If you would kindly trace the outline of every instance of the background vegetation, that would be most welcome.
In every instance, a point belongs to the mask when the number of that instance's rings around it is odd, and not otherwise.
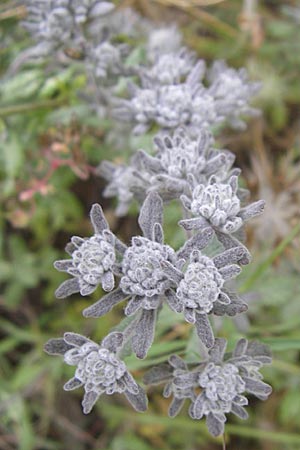
[[[81,312],[91,299],[76,297],[63,301],[54,299],[54,290],[66,277],[53,269],[53,260],[64,257],[63,249],[71,234],[89,236],[88,210],[96,200],[103,205],[113,231],[127,241],[137,228],[135,211],[126,219],[115,219],[113,203],[100,197],[105,182],[94,175],[94,167],[103,159],[123,160],[128,155],[131,145],[146,146],[148,142],[122,142],[117,151],[111,141],[111,124],[98,118],[83,99],[82,91],[86,83],[85,76],[72,66],[58,70],[54,66],[28,65],[8,76],[7,71],[17,56],[30,45],[30,39],[18,23],[26,13],[21,2],[9,0],[0,4],[0,58],[1,62],[0,107],[0,312],[0,450],[43,450],[51,449],[164,450],[212,450],[221,448],[221,441],[210,438],[203,424],[192,420],[183,412],[174,420],[166,416],[168,400],[162,399],[159,390],[150,391],[150,410],[145,415],[134,413],[122,398],[103,397],[89,417],[81,413],[80,393],[64,393],[62,386],[72,372],[57,359],[44,354],[42,348],[47,338],[59,336],[66,330],[78,332],[100,340],[121,317],[121,307],[101,320],[83,319]],[[268,203],[265,214],[248,229],[249,246],[253,254],[253,262],[238,279],[240,289],[250,300],[247,322],[223,320],[221,334],[231,342],[245,334],[250,338],[258,338],[272,346],[275,363],[263,373],[275,391],[266,403],[250,401],[250,419],[245,423],[231,417],[227,427],[227,444],[229,449],[296,450],[300,448],[300,282],[300,225],[299,221],[300,185],[300,5],[296,1],[256,0],[133,0],[115,3],[131,6],[148,18],[178,23],[184,33],[186,44],[206,60],[225,59],[234,67],[246,67],[253,78],[261,80],[263,86],[257,102],[262,111],[261,117],[252,121],[245,132],[226,131],[218,143],[236,153],[238,164],[243,169],[244,181],[255,198],[264,198]],[[162,316],[159,325],[160,344],[154,344],[146,361],[129,360],[130,367],[140,376],[145,366],[164,360],[174,351],[181,351],[189,338],[189,352],[194,347],[188,324],[175,324],[169,313]],[[176,246],[182,238],[174,225],[179,212],[171,204],[166,215],[167,240]]]

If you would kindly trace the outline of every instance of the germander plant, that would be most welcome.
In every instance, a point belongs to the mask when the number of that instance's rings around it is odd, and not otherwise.
[[[190,402],[189,415],[194,419],[206,418],[209,432],[215,436],[223,434],[226,415],[231,412],[243,419],[247,418],[245,407],[249,401],[245,394],[252,394],[265,401],[272,389],[263,381],[258,369],[271,362],[269,350],[262,344],[239,340],[232,353],[225,353],[227,340],[215,336],[212,319],[216,316],[234,316],[247,311],[247,305],[236,292],[233,280],[250,261],[250,253],[244,244],[244,223],[264,210],[264,200],[248,204],[248,191],[239,187],[240,170],[233,167],[235,157],[230,151],[216,149],[213,134],[220,131],[223,126],[245,127],[244,117],[259,113],[248,104],[260,85],[250,81],[244,69],[237,71],[218,61],[209,68],[181,43],[181,35],[175,27],[157,29],[149,23],[143,28],[146,58],[142,64],[128,66],[126,59],[132,48],[120,44],[117,38],[120,33],[140,32],[136,18],[132,14],[132,29],[121,19],[123,12],[115,12],[112,2],[97,0],[59,0],[33,2],[28,0],[28,17],[24,24],[38,42],[24,57],[53,58],[65,64],[73,58],[87,70],[107,115],[128,124],[132,133],[142,134],[151,129],[157,130],[151,153],[140,149],[135,152],[126,166],[103,161],[96,171],[109,182],[104,195],[118,198],[117,215],[125,215],[134,198],[140,206],[138,221],[142,234],[133,238],[128,246],[111,232],[100,205],[94,204],[90,214],[94,235],[84,238],[74,236],[66,248],[70,259],[56,261],[55,268],[72,276],[58,287],[55,295],[60,299],[76,293],[87,297],[100,286],[107,293],[83,311],[84,317],[102,317],[120,302],[126,301],[124,312],[130,319],[125,329],[110,332],[99,344],[72,332],[65,333],[63,338],[51,339],[44,347],[49,354],[63,356],[65,362],[76,367],[74,375],[64,386],[65,391],[83,387],[85,392],[82,404],[84,413],[89,413],[101,394],[123,393],[138,412],[147,410],[147,394],[129,372],[124,361],[128,348],[140,359],[146,358],[155,336],[156,323],[164,305],[194,326],[199,340],[199,362],[189,363],[175,354],[167,362],[151,369],[143,378],[146,385],[165,383],[164,396],[173,396],[169,411],[170,416],[176,416],[186,399]],[[173,227],[180,226],[186,231],[185,244],[179,249],[164,243],[163,219],[164,206],[170,200],[176,200],[182,207],[182,219]],[[127,79],[127,90],[121,98],[117,85],[120,78]]]

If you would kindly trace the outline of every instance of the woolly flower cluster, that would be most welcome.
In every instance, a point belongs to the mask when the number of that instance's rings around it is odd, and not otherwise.
[[[124,76],[132,72],[125,67],[124,62],[130,51],[129,46],[123,43],[118,43],[116,37],[123,34],[125,35],[139,37],[150,32],[150,24],[145,20],[142,27],[139,21],[140,17],[129,9],[116,10],[113,2],[104,0],[55,0],[46,1],[25,0],[27,14],[26,19],[22,22],[37,44],[22,54],[18,63],[22,64],[24,60],[44,59],[56,55],[56,62],[65,63],[74,60],[81,63],[91,78],[95,79],[98,95],[100,94],[105,107],[111,95],[107,95],[102,89],[103,84],[111,86],[118,82],[117,77]]]
[[[108,293],[82,311],[85,317],[102,317],[121,302],[126,301],[125,315],[132,317],[122,336],[119,354],[124,345],[129,346],[138,358],[145,358],[154,340],[157,318],[164,304],[177,314],[182,313],[185,320],[194,325],[198,336],[203,345],[213,356],[217,343],[209,316],[234,316],[245,311],[248,307],[232,288],[232,280],[240,273],[242,265],[249,263],[250,257],[248,250],[232,233],[232,228],[223,226],[236,217],[240,221],[239,226],[247,219],[259,212],[259,208],[254,204],[241,208],[236,174],[227,179],[224,170],[215,166],[216,175],[211,175],[211,169],[207,173],[203,162],[201,180],[207,179],[208,192],[202,186],[196,198],[197,173],[184,175],[186,184],[185,194],[181,196],[184,205],[196,217],[179,221],[181,225],[193,233],[177,251],[164,243],[163,220],[163,198],[156,192],[145,193],[138,220],[143,235],[133,237],[129,246],[125,245],[110,230],[100,205],[93,205],[90,216],[95,234],[89,238],[73,237],[66,248],[72,259],[56,261],[55,267],[70,274],[73,278],[63,282],[56,292],[57,297],[62,298],[80,291],[81,295],[89,295],[100,285]],[[215,435],[222,431],[226,419],[225,414],[231,411],[243,415],[243,410],[238,409],[247,401],[242,394],[246,391],[254,393],[250,381],[246,383],[243,371],[249,369],[256,374],[257,363],[244,358],[238,360],[232,359],[223,364],[213,360],[203,370],[203,364],[195,382],[195,370],[189,376],[187,365],[181,382],[177,373],[168,388],[175,397],[175,401],[172,405],[172,414],[186,397],[192,399],[191,416],[198,419],[206,415],[209,431]],[[101,393],[123,392],[136,409],[143,410],[146,401],[136,397],[142,395],[134,381],[130,378],[124,362],[119,359],[102,342],[101,347],[89,342],[79,348],[69,349],[64,353],[65,362],[77,366],[75,377],[67,386],[83,386],[85,390],[83,405],[84,411],[88,413]],[[212,258],[204,253],[214,238],[222,248]],[[210,151],[205,151],[207,163],[228,153],[222,153],[209,157]],[[198,398],[195,393],[196,386],[207,393]],[[232,157],[225,163],[231,171]],[[194,170],[195,160],[187,158]],[[223,183],[216,182],[218,171]],[[221,218],[216,222],[217,212]],[[198,200],[202,192],[203,201]],[[194,382],[189,386],[191,376]]]
[[[148,86],[150,87],[155,84],[158,86],[165,85],[175,85],[179,84],[183,81],[196,65],[196,55],[185,48],[181,48],[177,53],[169,54],[171,53],[158,53],[153,66],[149,68],[142,69],[140,74],[143,86]]]
[[[152,368],[145,376],[143,381],[147,384],[155,384],[166,383],[163,394],[167,397],[174,396],[169,408],[169,415],[174,416],[178,414],[186,399],[190,399],[191,403],[189,411],[190,416],[195,419],[200,419],[205,415],[208,428],[212,435],[217,436],[224,433],[224,425],[226,421],[226,414],[232,413],[243,419],[247,419],[248,415],[244,407],[249,403],[246,394],[251,394],[265,401],[271,392],[271,387],[262,381],[262,377],[258,370],[264,365],[272,363],[268,348],[261,344],[243,339],[239,340],[232,354],[225,354],[226,346],[226,339],[217,338],[213,347],[209,350],[208,355],[197,365],[193,364],[193,369],[189,369],[186,363],[176,355],[170,356],[169,363]]]
[[[40,0],[26,0],[27,17],[23,24],[26,29],[31,33],[35,40],[39,42],[38,46],[42,54],[46,54],[60,47],[77,46],[83,38],[81,29],[92,21],[104,16],[111,12],[114,8],[113,2],[102,0],[86,0],[82,2],[75,0],[52,0],[48,1]]]
[[[249,81],[248,76],[245,70],[236,70],[227,67],[223,61],[218,61],[207,72],[204,61],[195,59],[194,54],[185,48],[181,48],[173,53],[158,55],[151,67],[139,69],[140,80],[138,85],[132,83],[128,86],[130,98],[119,101],[115,109],[116,116],[122,120],[131,122],[135,125],[133,132],[137,134],[145,133],[151,126],[155,124],[164,129],[175,129],[181,126],[187,126],[191,135],[195,134],[200,127],[212,127],[226,123],[236,128],[241,128],[245,126],[242,117],[257,115],[258,111],[249,105],[249,101],[256,94],[260,87],[259,83]]]
[[[124,73],[123,61],[128,52],[128,49],[126,45],[117,45],[107,41],[105,41],[90,49],[87,53],[87,63],[89,68],[95,75],[96,79],[107,79],[109,75],[118,75]]]
[[[115,260],[115,255],[113,245],[105,240],[102,236],[98,236],[96,235],[79,244],[79,248],[73,253],[73,261],[78,270],[75,274],[81,274],[84,281],[90,284],[97,284],[102,277],[103,273],[111,269]]]
[[[206,399],[203,403],[203,415],[207,415],[213,411],[217,413],[221,410],[225,413],[229,413],[232,407],[232,403],[237,396],[245,391],[246,385],[245,383],[239,374],[238,368],[232,364],[228,363],[222,366],[210,363],[199,376],[198,382],[200,387],[205,391]],[[244,396],[239,402],[245,402],[247,405],[247,401]]]
[[[132,349],[140,359],[145,357],[153,341],[157,314],[164,303],[177,313],[183,312],[186,321],[195,324],[199,338],[209,348],[214,344],[214,338],[208,315],[234,315],[244,311],[246,307],[245,303],[227,287],[227,282],[236,277],[240,272],[240,265],[248,262],[248,252],[244,246],[236,242],[233,248],[228,249],[211,258],[202,253],[214,235],[212,228],[207,227],[194,235],[177,251],[164,243],[162,223],[163,217],[163,202],[158,194],[150,192],[143,203],[139,217],[139,224],[145,236],[135,236],[128,247],[120,242],[108,229],[108,225],[99,205],[94,205],[91,211],[91,218],[95,233],[93,237],[88,239],[72,238],[71,246],[67,246],[72,258],[68,260],[57,261],[54,266],[67,272],[75,278],[63,282],[56,292],[57,297],[64,297],[80,291],[83,296],[93,292],[99,284],[109,293],[83,311],[86,317],[99,317],[105,314],[121,301],[127,299],[125,314],[136,317],[135,327],[131,341]],[[119,279],[118,286],[113,290],[115,277]],[[105,235],[109,241],[102,239]]]
[[[121,216],[126,214],[133,199],[141,203],[149,192],[157,191],[165,201],[180,198],[187,212],[196,217],[180,221],[180,225],[188,229],[195,229],[210,225],[221,232],[230,234],[241,228],[244,222],[261,213],[264,207],[264,201],[260,200],[247,206],[243,205],[249,193],[238,186],[238,178],[240,171],[232,168],[235,157],[230,151],[215,149],[214,140],[210,132],[201,128],[197,136],[191,137],[186,129],[180,128],[172,134],[154,136],[154,153],[153,157],[143,150],[138,150],[132,158],[128,166],[122,166],[106,161],[102,162],[96,171],[109,182],[104,192],[104,196],[118,198],[119,203],[116,213]]]
[[[154,161],[145,154],[141,154],[141,166],[155,174],[156,167],[156,175],[168,177],[170,181],[175,179],[177,183],[184,181],[188,182],[192,186],[197,185],[202,182],[206,182],[210,175],[214,174],[221,180],[227,177],[235,158],[233,154],[226,150],[217,150],[211,133],[205,129],[199,129],[198,135],[193,138],[188,134],[186,129],[180,128],[175,130],[173,136],[169,135],[163,136],[157,135],[154,139],[155,154]]]
[[[124,255],[122,267],[123,275],[120,282],[120,285],[124,293],[150,297],[161,294],[169,287],[169,281],[161,269],[161,261],[176,261],[175,251],[171,247],[157,243],[145,238],[133,238],[132,246],[127,249]]]
[[[128,371],[124,362],[119,359],[118,354],[118,350],[121,346],[123,342],[123,333],[113,332],[108,335],[99,345],[83,336],[73,333],[65,333],[63,338],[55,339],[50,339],[45,346],[45,351],[52,355],[62,355],[65,362],[69,365],[76,366],[74,377],[69,380],[64,386],[65,391],[72,390],[82,386],[84,387],[85,393],[82,404],[84,413],[89,413],[100,395],[104,393],[110,395],[114,393],[124,393],[127,398],[134,408],[139,411],[144,411],[147,406],[147,400],[144,391],[135,381]]]
[[[198,215],[210,221],[212,225],[225,231],[234,232],[242,225],[242,219],[237,216],[241,208],[240,200],[236,194],[236,192],[229,183],[214,183],[207,186],[203,185],[199,185],[193,190],[191,206],[191,211],[194,215]]]
[[[107,394],[111,394],[115,392],[123,392],[124,386],[120,385],[120,379],[123,378],[126,371],[125,363],[118,360],[115,355],[104,348],[101,348],[92,344],[85,344],[78,350],[74,351],[73,349],[66,352],[64,356],[64,361],[70,365],[78,365],[75,374],[75,378],[85,385],[86,392],[93,391],[100,393],[104,392]]]
[[[232,175],[229,179],[220,183],[215,176],[211,176],[207,183],[197,185],[193,190],[190,197],[182,194],[181,198],[183,205],[195,218],[183,220],[179,223],[186,229],[198,229],[202,227],[209,226],[218,231],[229,235],[239,230],[246,221],[262,213],[266,202],[262,200],[252,203],[244,207],[241,204],[241,193],[238,186],[238,176]]]
[[[116,260],[115,237],[109,230],[101,209],[100,205],[94,205],[91,211],[91,218],[94,225],[94,229],[95,233],[92,237],[84,239],[76,236],[71,239],[71,243],[66,247],[72,258],[68,260],[55,261],[55,267],[61,271],[65,271],[74,277],[72,280],[65,283],[55,292],[58,297],[64,296],[65,289],[71,288],[74,293],[79,291],[82,296],[89,295],[101,284],[104,291],[111,291],[114,287],[114,278],[113,271]],[[102,221],[97,220],[97,216],[101,217]]]
[[[176,293],[178,297],[184,306],[184,307],[193,309],[197,308],[204,313],[208,313],[213,309],[213,304],[218,298],[224,283],[224,280],[211,259],[204,255],[200,255],[195,262],[191,262],[188,266],[183,278],[179,284]],[[201,297],[199,296],[199,292],[201,292]]]

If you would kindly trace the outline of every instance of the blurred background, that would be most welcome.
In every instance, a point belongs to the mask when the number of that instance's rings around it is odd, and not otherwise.
[[[209,436],[203,423],[191,420],[184,410],[175,420],[167,417],[168,400],[163,399],[159,387],[149,391],[150,407],[146,414],[136,414],[122,397],[102,397],[90,415],[84,416],[81,411],[81,392],[65,393],[62,387],[74,370],[64,365],[59,358],[52,358],[43,353],[43,344],[51,337],[61,336],[64,331],[74,331],[99,340],[122,318],[122,305],[102,319],[84,319],[80,313],[92,300],[77,296],[64,300],[55,300],[54,291],[66,277],[53,268],[53,260],[65,258],[64,247],[72,235],[89,236],[91,230],[88,218],[89,209],[94,202],[101,202],[114,233],[127,242],[137,230],[135,207],[127,218],[117,219],[114,214],[115,203],[100,196],[106,182],[95,175],[95,168],[103,158],[123,162],[132,148],[148,146],[152,136],[119,141],[119,146],[111,136],[112,124],[92,113],[83,94],[87,81],[84,73],[71,66],[61,67],[27,64],[8,77],[6,73],[20,53],[33,43],[19,23],[27,13],[22,1],[2,0],[0,4],[0,195],[0,450],[78,450],[93,449],[122,450],[212,450],[221,448],[221,441]],[[244,132],[225,130],[217,144],[234,152],[243,174],[243,182],[250,190],[254,199],[263,198],[268,202],[263,216],[247,226],[248,245],[254,258],[238,279],[239,290],[250,300],[247,320],[224,320],[216,325],[231,347],[241,335],[270,344],[274,357],[273,365],[263,371],[266,381],[272,385],[274,392],[268,401],[263,403],[251,398],[248,410],[250,418],[246,423],[230,416],[226,431],[227,447],[232,450],[299,450],[300,446],[300,183],[300,2],[268,0],[131,0],[115,3],[121,7],[130,7],[146,18],[157,22],[176,23],[183,32],[185,44],[209,63],[216,59],[225,59],[233,68],[246,67],[252,78],[263,83],[255,104],[263,111],[260,117],[250,120]],[[159,321],[156,340],[145,362],[129,357],[128,363],[137,378],[141,378],[145,367],[167,359],[172,352],[182,352],[187,345],[191,350],[190,326],[176,322],[166,313]],[[183,238],[174,225],[181,215],[176,206],[169,205],[164,223],[167,241],[177,247]],[[98,290],[93,301],[101,296]]]

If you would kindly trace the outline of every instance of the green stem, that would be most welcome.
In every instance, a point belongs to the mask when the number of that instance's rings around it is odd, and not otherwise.
[[[226,450],[226,445],[225,434],[223,434],[222,437],[222,449],[225,450]]]
[[[66,100],[62,100],[60,99],[58,100],[47,100],[34,103],[29,103],[9,106],[0,108],[0,117],[4,117],[25,112],[29,112],[41,109],[56,108],[54,107],[60,106],[66,104]]]

